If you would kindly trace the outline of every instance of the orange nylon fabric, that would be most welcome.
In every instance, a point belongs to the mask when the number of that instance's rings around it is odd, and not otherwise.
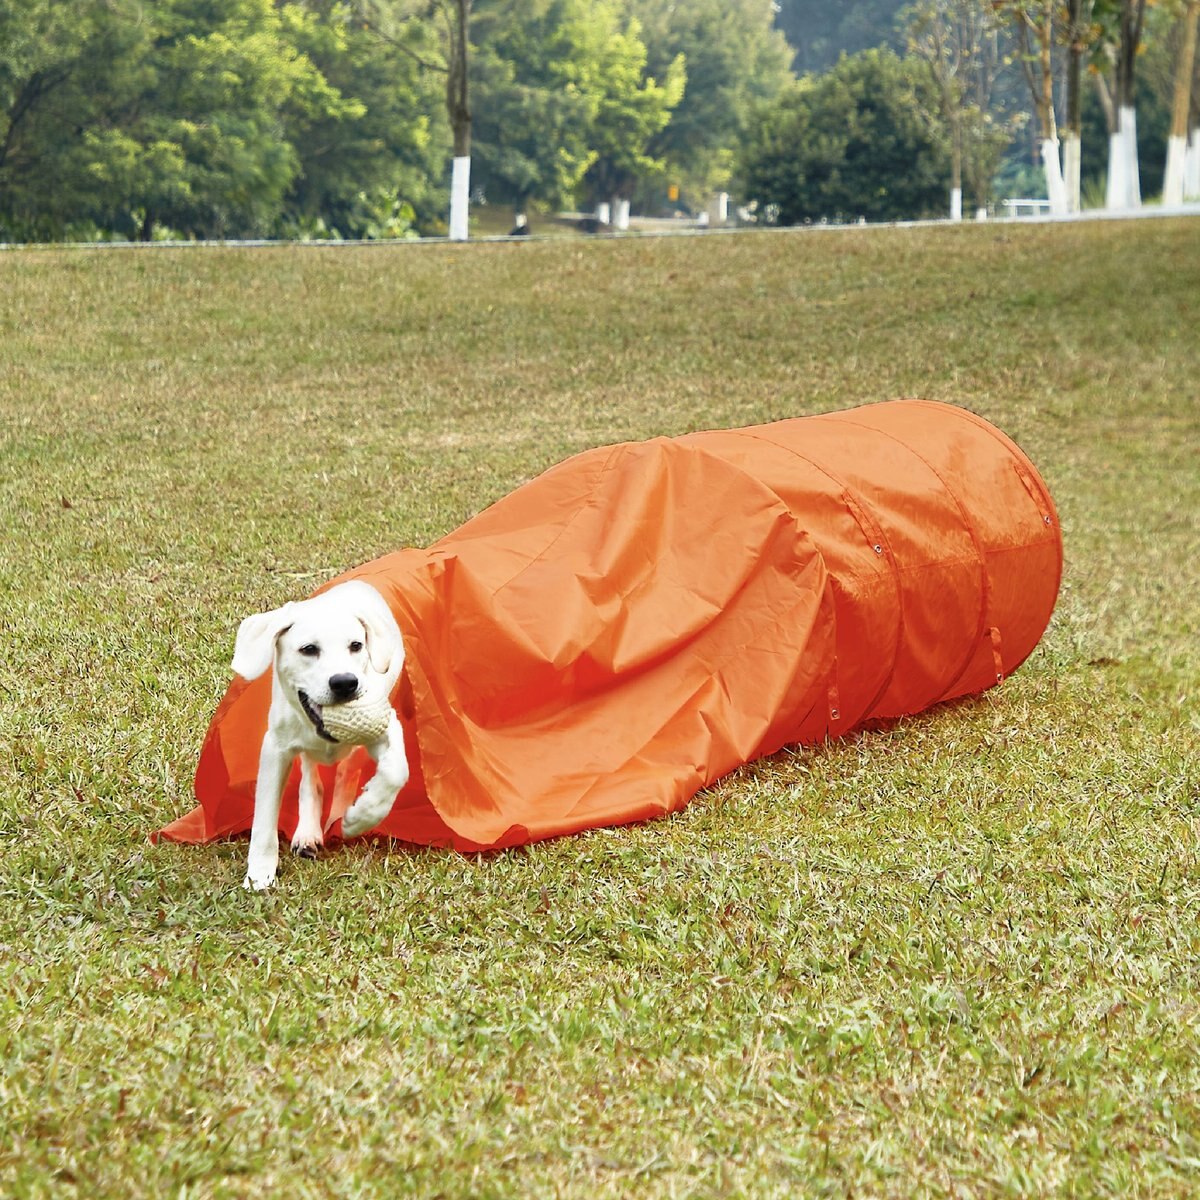
[[[503,847],[591,828],[649,819],[679,809],[700,789],[742,764],[792,743],[810,743],[846,732],[868,718],[898,716],[993,686],[1029,656],[1050,620],[1061,578],[1063,544],[1049,492],[1026,455],[998,429],[966,410],[926,401],[904,400],[755,427],[606,447],[577,455],[528,483],[425,550],[403,549],[343,574],[371,582],[389,602],[405,638],[414,716],[404,723],[413,776],[376,834],[463,850]],[[199,807],[154,837],[201,842],[249,829],[257,764],[270,696],[269,675],[251,683],[236,678],[213,718],[194,783]],[[294,830],[298,771],[292,773],[280,820],[284,834]],[[365,780],[373,765],[361,750],[350,762]]]

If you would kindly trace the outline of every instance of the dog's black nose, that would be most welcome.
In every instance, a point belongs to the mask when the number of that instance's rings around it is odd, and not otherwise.
[[[358,690],[358,677],[352,673],[339,673],[330,677],[328,683],[330,691],[335,700],[346,700],[352,698]]]

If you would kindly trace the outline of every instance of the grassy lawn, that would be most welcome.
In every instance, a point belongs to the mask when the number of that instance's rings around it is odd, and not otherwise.
[[[0,1195],[23,1197],[1195,1195],[1200,1175],[1200,222],[1165,221],[823,231],[686,238],[382,247],[0,252],[0,791],[0,1054]],[[149,847],[147,833],[190,807],[190,775],[244,614],[305,594],[331,574],[404,544],[425,544],[563,455],[604,442],[810,413],[910,393],[967,404],[1015,436],[1043,471],[1061,511],[1068,555],[1064,591],[1047,639],[1022,671],[988,696],[754,765],[707,791],[676,819],[480,857],[373,844],[285,864],[274,894],[241,891],[246,844]]]

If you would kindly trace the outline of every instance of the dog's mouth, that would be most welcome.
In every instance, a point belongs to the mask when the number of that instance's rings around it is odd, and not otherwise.
[[[323,711],[321,706],[314,703],[305,691],[298,689],[297,695],[303,710],[312,723],[318,735],[322,738],[332,743],[336,743],[337,739],[330,734],[326,729],[323,722]]]

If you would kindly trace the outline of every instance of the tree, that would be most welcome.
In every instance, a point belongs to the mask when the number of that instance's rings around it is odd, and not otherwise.
[[[282,112],[285,139],[296,149],[299,167],[285,198],[280,229],[284,234],[345,236],[371,238],[408,235],[413,228],[430,227],[439,215],[440,195],[435,186],[445,164],[445,119],[430,77],[413,58],[364,28],[347,5],[336,0],[308,0],[304,10],[294,6],[284,14],[285,34],[347,101],[346,110],[332,111],[302,103],[303,96],[288,102]]]
[[[1184,199],[1200,199],[1200,54],[1198,54],[1193,69],[1189,123],[1190,133],[1184,171]]]
[[[1105,32],[1104,43],[1113,60],[1113,77],[1106,208],[1119,210],[1139,207],[1141,202],[1137,136],[1136,88],[1136,65],[1142,42],[1147,0],[1095,0],[1095,14]]]
[[[1063,141],[1063,171],[1068,212],[1078,212],[1081,207],[1082,151],[1082,122],[1083,108],[1082,79],[1085,67],[1095,45],[1098,31],[1093,19],[1093,0],[1066,0],[1064,34],[1067,50],[1066,105],[1065,131]]]
[[[270,0],[227,0],[218,7],[203,0],[126,0],[70,6],[63,23],[53,5],[37,6],[21,0],[26,12],[46,27],[48,42],[42,61],[9,57],[7,93],[11,97],[0,176],[1,203],[8,225],[28,234],[58,236],[78,221],[149,239],[160,224],[183,235],[241,236],[269,231],[298,167],[295,151],[282,135],[281,110],[290,103],[331,114],[353,115],[354,109],[286,39],[282,23],[293,6],[276,7]]]
[[[647,71],[656,78],[667,78],[673,63],[681,58],[686,65],[687,85],[666,126],[651,140],[649,154],[666,162],[672,179],[694,203],[701,206],[713,191],[728,189],[736,150],[756,105],[775,98],[792,77],[788,66],[793,53],[774,23],[773,5],[766,0],[692,0],[687,5],[668,0],[636,0],[633,9],[640,22],[647,51]]]
[[[1191,109],[1196,56],[1197,25],[1200,20],[1200,0],[1188,0],[1181,16],[1183,31],[1174,81],[1172,116],[1163,192],[1163,205],[1176,206],[1183,202],[1185,194],[1185,173],[1188,148],[1189,120]]]
[[[940,102],[924,64],[899,58],[888,50],[871,50],[843,58],[828,74],[801,78],[782,93],[777,101],[760,108],[743,152],[741,170],[747,197],[784,225],[826,218],[885,220],[929,217],[942,213],[949,176],[949,155],[945,137],[928,118],[939,111]]]
[[[521,213],[534,198],[553,205],[567,204],[595,156],[590,144],[599,99],[591,82],[599,71],[598,56],[612,25],[612,11],[580,0],[483,0],[477,3],[476,42],[473,51],[474,88],[479,99],[475,124],[475,145],[480,177],[489,199],[510,203]]]
[[[682,59],[669,63],[661,82],[647,71],[647,56],[637,20],[626,16],[622,3],[604,0],[483,0],[478,4],[477,45],[473,54],[475,86],[480,97],[477,139],[484,181],[492,197],[512,202],[519,211],[532,197],[560,204],[586,187],[599,202],[629,195],[639,180],[662,167],[649,148],[650,139],[663,127],[684,89],[685,74]]]
[[[1056,43],[1056,0],[998,0],[996,10],[1007,15],[1015,31],[1022,70],[1025,76],[1038,126],[1041,154],[1051,214],[1064,215],[1068,210],[1067,194],[1059,154],[1059,143],[1053,96],[1055,74],[1054,69],[1053,49]]]
[[[468,234],[471,122],[471,112],[469,96],[469,33],[471,0],[442,0],[437,6],[445,26],[447,74],[446,89],[447,109],[453,133],[454,151],[449,234],[452,240],[465,240]]]
[[[451,129],[453,146],[449,231],[451,240],[466,240],[468,232],[471,159],[472,115],[470,100],[470,31],[472,0],[423,0],[415,5],[406,0],[358,0],[364,23],[382,39],[408,55],[425,69],[444,77],[445,108]]]
[[[998,120],[993,110],[993,93],[1001,62],[998,25],[990,8],[979,5],[978,0],[920,0],[905,11],[905,26],[909,53],[927,64],[941,107],[941,118],[949,133],[951,160],[951,219],[961,219],[964,176],[970,184],[977,208],[986,206],[995,174],[1015,122]]]
[[[646,72],[647,54],[636,18],[630,18],[623,27],[614,27],[604,39],[596,63],[596,74],[586,84],[597,100],[591,139],[594,158],[583,179],[597,203],[627,202],[639,180],[663,172],[664,162],[651,151],[652,140],[666,125],[685,92],[687,70],[681,56],[668,65],[661,82]]]
[[[72,99],[62,97],[73,92],[85,46],[96,33],[96,23],[108,15],[95,13],[81,0],[56,3],[52,0],[9,0],[0,7],[0,220],[8,237],[53,235],[57,230],[54,218],[40,212],[39,164],[45,161],[45,131],[50,122],[49,113],[71,108]]]

